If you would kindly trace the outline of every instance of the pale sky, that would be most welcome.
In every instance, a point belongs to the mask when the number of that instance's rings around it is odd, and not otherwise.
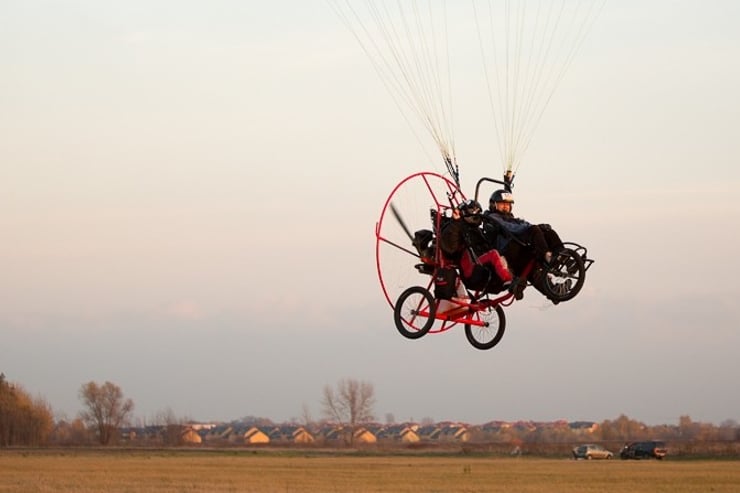
[[[355,40],[325,2],[273,1],[67,1],[1,0],[0,5],[0,363],[0,372],[48,401],[58,415],[74,417],[81,408],[77,393],[85,381],[113,381],[136,403],[135,416],[148,420],[163,409],[197,420],[230,420],[250,415],[281,421],[302,416],[304,405],[319,419],[322,388],[347,377],[375,384],[377,418],[453,420],[478,424],[493,420],[605,420],[624,414],[650,424],[675,424],[683,414],[697,421],[739,420],[740,333],[740,170],[740,96],[740,3],[733,1],[609,1],[546,111],[516,179],[516,213],[535,222],[550,222],[566,239],[586,245],[596,261],[578,298],[554,307],[531,288],[523,300],[506,309],[508,324],[503,341],[491,351],[477,351],[466,341],[462,328],[412,341],[398,335],[375,273],[375,225],[388,194],[400,179],[419,170],[443,171],[431,141],[417,140]],[[478,177],[501,175],[491,134],[478,120],[473,92],[456,109],[456,139],[463,185],[469,193]],[[472,67],[454,74],[460,85],[475,77]]]

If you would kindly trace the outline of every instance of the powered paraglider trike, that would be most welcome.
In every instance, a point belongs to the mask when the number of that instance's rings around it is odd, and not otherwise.
[[[466,198],[453,182],[441,175],[433,172],[420,172],[403,179],[394,189],[386,201],[376,228],[376,257],[377,271],[383,292],[393,311],[396,328],[406,338],[417,339],[429,333],[440,333],[461,325],[470,344],[481,350],[491,349],[501,341],[506,327],[504,308],[520,298],[527,285],[531,285],[555,304],[572,299],[584,285],[586,272],[594,260],[587,258],[586,248],[569,241],[550,263],[543,263],[532,256],[518,276],[518,283],[510,289],[500,290],[466,286],[459,275],[459,266],[446,256],[440,248],[438,239],[443,227],[451,220],[452,213]],[[457,274],[452,277],[455,295],[441,295],[438,282],[450,279],[446,274],[451,270]],[[483,177],[476,187],[476,199],[481,183],[490,182],[508,186],[506,182]],[[410,230],[409,223],[421,229]]]

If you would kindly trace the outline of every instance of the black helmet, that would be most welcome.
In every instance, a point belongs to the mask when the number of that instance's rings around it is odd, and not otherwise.
[[[461,217],[467,222],[473,224],[479,224],[481,221],[481,217],[480,215],[482,211],[481,205],[476,201],[472,199],[470,199],[460,203],[458,207]]]
[[[490,199],[491,206],[497,202],[504,202],[512,204],[514,203],[514,201],[512,193],[505,190],[497,190],[492,193]]]

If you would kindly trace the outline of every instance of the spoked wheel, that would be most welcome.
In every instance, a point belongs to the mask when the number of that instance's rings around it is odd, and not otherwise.
[[[410,286],[425,286],[431,290],[432,277],[435,267],[436,246],[433,237],[434,226],[433,215],[444,214],[453,204],[457,205],[463,196],[454,182],[439,174],[432,172],[421,172],[409,176],[398,183],[385,202],[380,218],[376,225],[376,263],[379,280],[386,299],[392,309],[404,290]],[[426,241],[426,245],[421,245],[424,241],[414,241],[422,237]],[[426,234],[416,235],[421,230],[427,230]]]
[[[544,271],[544,279],[543,286],[546,291],[547,296],[553,301],[560,302],[570,300],[578,294],[584,285],[586,270],[582,257],[575,251],[569,248],[564,248],[552,262],[550,266]]]
[[[436,309],[435,301],[429,290],[419,286],[414,286],[405,290],[399,297],[395,304],[394,311],[394,321],[397,329],[403,336],[412,339],[417,339],[428,333],[435,321]]]
[[[484,326],[465,324],[465,335],[471,345],[480,350],[487,350],[492,348],[500,342],[504,334],[506,323],[504,311],[500,305],[495,305],[479,310],[472,316],[488,324]]]

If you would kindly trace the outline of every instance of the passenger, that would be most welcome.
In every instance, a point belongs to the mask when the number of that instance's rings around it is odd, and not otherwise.
[[[446,258],[460,267],[461,277],[468,289],[496,293],[506,288],[510,288],[514,278],[505,258],[487,240],[482,231],[482,209],[479,203],[473,200],[469,200],[460,204],[457,208],[453,209],[452,218],[442,229],[440,233],[440,247]]]

